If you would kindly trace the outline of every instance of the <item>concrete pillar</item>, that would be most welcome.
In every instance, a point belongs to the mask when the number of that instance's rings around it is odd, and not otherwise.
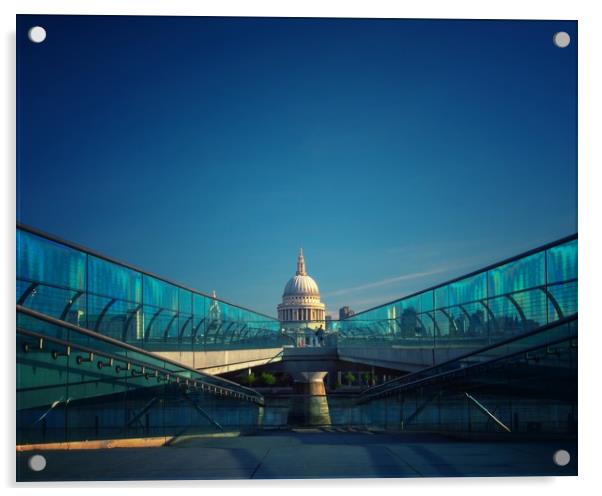
[[[324,385],[324,378],[328,372],[298,372],[292,374],[295,394],[292,399],[288,419],[289,425],[331,425],[328,402]]]
[[[324,377],[328,374],[325,370],[320,372],[294,372],[292,375],[294,383],[293,387],[295,394],[316,395],[325,395],[326,393],[324,385]]]

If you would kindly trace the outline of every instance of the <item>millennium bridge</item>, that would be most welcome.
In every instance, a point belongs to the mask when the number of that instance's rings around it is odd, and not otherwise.
[[[324,437],[333,432],[376,432],[398,435],[443,435],[476,440],[563,440],[576,443],[578,310],[577,305],[577,235],[558,240],[455,279],[328,324],[322,346],[297,347],[274,318],[206,294],[21,224],[17,226],[16,334],[17,376],[17,450],[20,456],[39,450],[85,450],[132,446],[178,446],[191,440],[233,436],[273,436],[275,432],[309,429]],[[262,374],[291,378],[289,385],[259,384],[249,378]],[[262,474],[266,477],[281,476],[281,472]]]

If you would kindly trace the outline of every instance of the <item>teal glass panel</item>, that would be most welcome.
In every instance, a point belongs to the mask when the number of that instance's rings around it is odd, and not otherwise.
[[[90,329],[118,339],[130,342],[135,342],[141,338],[139,330],[139,324],[142,298],[142,276],[139,272],[91,255],[88,258],[88,272],[89,280],[88,287],[87,324]]]
[[[165,349],[165,344],[175,332],[173,327],[177,328],[177,319],[178,315],[176,311],[163,308],[153,307],[144,305],[144,321],[145,325],[144,336],[144,347],[150,350],[158,350]]]
[[[547,280],[548,284],[552,284],[578,278],[578,241],[574,240],[567,243],[551,248],[547,250]]]
[[[435,335],[435,330],[434,319],[431,312],[421,312],[417,317],[418,323],[420,326],[421,330],[419,331],[421,336],[427,338],[431,337]]]
[[[415,296],[401,300],[399,304],[401,309],[402,314],[407,311],[417,314],[421,312],[422,310],[421,304],[421,300],[420,296]]]
[[[163,342],[167,341],[171,333],[174,326],[177,328],[178,298],[178,287],[150,276],[143,275],[144,329],[144,335],[145,347],[153,350]]]
[[[47,240],[33,234],[17,230],[17,302],[25,306],[58,318],[79,324],[85,324],[84,316],[86,301],[85,293],[86,287],[86,255],[82,253],[55,242]]]
[[[145,306],[148,305],[176,311],[178,310],[178,288],[175,286],[166,282],[144,274],[143,279],[143,301]]]
[[[206,306],[208,298],[202,295],[197,294],[193,294],[193,318],[192,325],[190,329],[190,333],[186,332],[185,335],[185,339],[190,339],[195,349],[198,349],[199,345],[202,344],[204,338],[207,319],[206,310],[207,312]]]
[[[391,305],[389,304],[390,305],[385,305],[378,308],[371,317],[371,319],[380,321],[384,321],[391,318],[395,311],[391,309]]]
[[[577,280],[573,282],[553,285],[548,287],[548,290],[551,296],[554,299],[555,305],[551,300],[548,304],[548,315],[549,321],[557,320],[562,317],[567,317],[576,314],[578,309],[578,285]]]
[[[221,319],[226,322],[237,322],[243,319],[241,310],[239,308],[226,304],[221,304]]]
[[[185,289],[179,288],[178,301],[178,309],[181,314],[192,315],[192,292]]]
[[[509,263],[500,267],[488,271],[488,293],[489,297],[500,295],[523,290],[543,285],[545,284],[545,252],[540,252],[532,255]]]
[[[120,300],[104,296],[91,295],[88,295],[87,313],[87,327],[91,330],[130,343],[134,343],[142,339],[142,315],[141,304],[125,300]]]
[[[494,316],[491,321],[489,329],[491,338],[495,340],[505,338],[523,332],[524,328],[523,320],[516,306],[508,297],[501,296],[487,300],[487,306]]]
[[[228,323],[224,318],[227,317],[226,304],[215,299],[210,299],[207,311],[207,316],[204,340],[205,345],[215,348],[220,344],[223,333]]]
[[[449,297],[448,304],[451,306],[481,300],[487,298],[487,274],[483,272],[479,274],[454,282],[448,285],[449,290],[448,297]]]
[[[479,303],[467,303],[462,305],[461,309],[457,308],[454,310],[454,314],[463,319],[463,329],[464,335],[476,338],[487,338],[489,327],[489,316],[483,304]]]
[[[447,311],[450,321],[452,325],[452,335],[458,338],[466,339],[469,335],[469,331],[470,321],[468,317],[458,306],[453,306],[455,307],[448,308]]]
[[[431,319],[423,312],[421,303],[422,297],[420,295],[401,300],[400,305],[401,310],[400,317],[400,333],[403,338],[425,338],[433,335],[433,327]]]
[[[513,299],[522,311],[521,319],[523,319],[523,330],[526,331],[545,324],[548,322],[547,311],[547,299],[545,293],[541,290],[532,290],[512,294]]]
[[[449,285],[445,285],[445,286],[434,289],[435,308],[439,309],[440,308],[445,308],[449,306]]]
[[[17,279],[41,283],[51,286],[84,291],[86,287],[86,254],[63,245],[21,230],[17,230],[16,238],[17,242],[17,268],[16,273]]]
[[[434,308],[434,291],[431,290],[421,294],[420,296],[421,306],[421,311],[424,312],[428,312],[433,310]]]
[[[22,304],[27,307],[45,314],[79,325],[86,325],[85,311],[86,301],[86,296],[83,291],[78,291],[50,286],[43,284],[39,284],[29,294]]]
[[[69,340],[71,335],[69,329],[49,322],[40,320],[31,316],[18,312],[16,321],[17,327],[50,337],[65,341]]]
[[[432,312],[435,322],[436,335],[438,339],[437,342],[437,346],[441,342],[438,338],[445,338],[451,335],[451,336],[456,335],[453,319],[449,316],[448,312],[446,312],[439,310],[435,310],[437,311]]]
[[[193,316],[192,312],[193,304],[193,293],[187,290],[180,288],[179,291],[178,300],[179,308],[177,320],[177,326],[172,326],[173,328],[168,337],[178,343],[178,349],[184,349],[188,348],[182,344],[186,341],[185,336],[190,336],[193,324]]]
[[[88,292],[93,294],[137,303],[141,303],[142,299],[142,274],[138,272],[120,265],[89,255],[88,258]]]

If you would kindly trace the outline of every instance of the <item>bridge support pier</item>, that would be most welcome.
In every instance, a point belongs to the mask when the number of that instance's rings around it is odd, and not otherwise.
[[[328,372],[323,371],[319,372],[294,372],[292,375],[294,382],[293,387],[296,394],[300,394],[314,396],[325,396],[326,392],[324,383],[324,379],[327,373]]]
[[[308,426],[331,425],[328,403],[324,383],[324,378],[328,372],[296,372],[292,374],[294,382],[293,386],[295,394],[292,399],[291,408],[288,421],[290,425],[303,425]]]

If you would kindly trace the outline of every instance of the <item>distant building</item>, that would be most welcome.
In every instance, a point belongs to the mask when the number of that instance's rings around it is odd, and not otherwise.
[[[339,320],[342,320],[351,316],[355,314],[355,312],[347,306],[345,306],[339,309]]]

